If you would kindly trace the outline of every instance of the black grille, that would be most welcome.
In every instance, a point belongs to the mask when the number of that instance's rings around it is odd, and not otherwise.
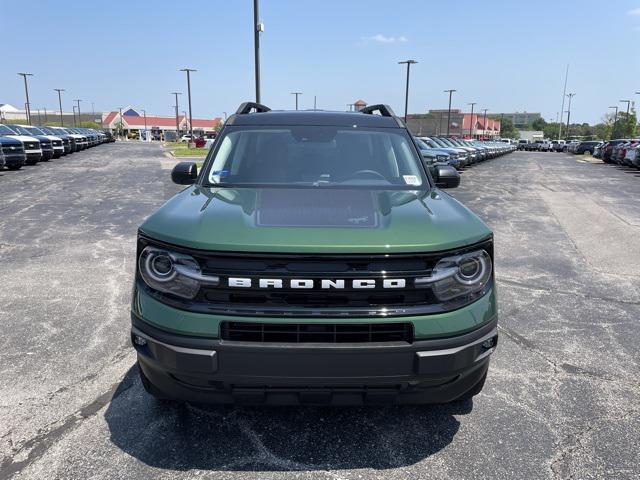
[[[2,147],[2,151],[6,154],[14,154],[23,153],[24,151],[22,146],[21,145],[17,145],[11,146],[7,145]]]
[[[412,324],[408,322],[398,323],[374,323],[352,324],[316,323],[292,324],[248,322],[230,322],[226,321],[220,323],[220,338],[224,340],[248,342],[314,343],[361,343],[384,342],[413,342],[413,331]]]

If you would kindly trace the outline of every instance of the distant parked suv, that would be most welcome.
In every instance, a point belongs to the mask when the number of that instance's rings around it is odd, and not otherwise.
[[[260,104],[244,103],[228,120],[198,174],[195,162],[177,163],[172,172],[173,181],[186,187],[153,214],[139,228],[135,282],[131,310],[131,341],[137,352],[141,382],[147,392],[161,399],[218,403],[355,405],[387,403],[435,403],[466,400],[481,392],[498,338],[493,233],[478,217],[438,187],[457,187],[460,175],[450,166],[426,165],[405,124],[385,105],[368,106],[358,112],[274,111]]]
[[[3,165],[10,170],[19,170],[26,162],[26,156],[25,156],[23,143],[19,140],[15,138],[7,136],[0,136],[0,148],[4,161]]]
[[[36,138],[27,135],[16,133],[14,130],[3,124],[0,124],[0,136],[7,136],[15,139],[21,142],[25,153],[25,163],[29,165],[34,165],[42,159],[43,153],[40,141]]]
[[[593,155],[596,147],[601,141],[582,141],[575,146],[574,153],[577,154],[588,154]]]
[[[517,149],[520,150],[526,150],[527,145],[530,143],[529,140],[524,139],[520,139],[517,144]]]

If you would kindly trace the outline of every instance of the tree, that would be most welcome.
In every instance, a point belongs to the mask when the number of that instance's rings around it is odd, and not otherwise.
[[[544,129],[547,124],[547,123],[544,119],[540,117],[535,120],[531,123],[531,129],[533,130],[540,131],[544,131]]]
[[[509,118],[505,118],[500,116],[495,116],[488,116],[495,120],[501,121],[501,126],[500,135],[502,138],[506,138],[519,139],[519,131],[515,127],[513,123]]]

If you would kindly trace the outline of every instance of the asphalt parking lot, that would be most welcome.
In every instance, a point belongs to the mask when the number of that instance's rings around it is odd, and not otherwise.
[[[450,192],[477,213],[495,230],[501,337],[484,391],[472,402],[433,407],[373,408],[218,408],[194,405],[174,406],[158,403],[144,393],[134,368],[135,356],[128,343],[129,305],[137,225],[178,188],[170,183],[168,161],[157,146],[132,142],[106,145],[16,172],[0,171],[0,393],[0,478],[252,478],[357,479],[404,478],[639,478],[640,434],[640,173],[564,154],[519,152],[480,164],[463,173],[461,188]]]

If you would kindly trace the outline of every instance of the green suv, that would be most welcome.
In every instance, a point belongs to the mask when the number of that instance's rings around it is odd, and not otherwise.
[[[478,217],[438,187],[456,187],[460,179],[453,167],[422,164],[421,154],[406,126],[386,105],[375,105],[358,112],[274,111],[257,103],[245,103],[229,118],[198,174],[195,163],[177,163],[171,175],[177,184],[189,185],[154,213],[140,226],[137,247],[137,266],[131,312],[131,340],[137,352],[141,381],[148,392],[161,399],[215,403],[356,405],[374,403],[437,403],[468,399],[482,390],[498,336],[492,232]]]

